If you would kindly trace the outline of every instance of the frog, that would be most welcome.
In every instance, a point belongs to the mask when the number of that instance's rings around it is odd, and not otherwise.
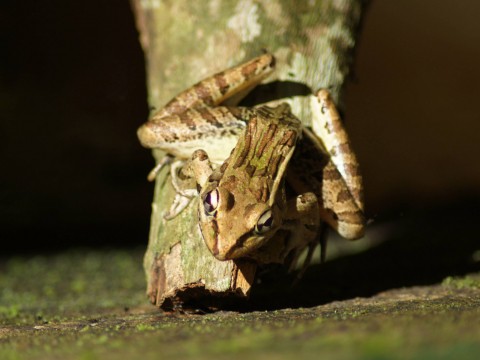
[[[206,245],[218,260],[232,260],[242,258],[250,258],[261,264],[274,263],[284,263],[288,257],[291,267],[302,250],[308,247],[312,249],[321,222],[317,198],[313,193],[307,192],[294,196],[287,196],[284,183],[289,162],[295,150],[296,144],[302,133],[302,123],[291,112],[289,105],[285,103],[275,107],[263,106],[243,111],[248,119],[248,124],[228,158],[217,168],[213,168],[205,151],[197,150],[182,169],[183,176],[196,179],[199,190],[198,223]],[[270,240],[276,236],[276,243],[269,244]]]
[[[308,247],[307,262],[309,262],[315,246],[322,234],[321,223],[327,223],[345,238],[354,239],[362,237],[365,226],[363,211],[362,182],[355,154],[351,148],[349,139],[328,91],[320,89],[312,98],[313,120],[311,129],[304,127],[285,102],[275,106],[263,105],[253,107],[225,106],[226,101],[235,104],[247,93],[273,72],[276,58],[267,53],[247,62],[208,77],[176,96],[137,131],[140,141],[145,147],[163,149],[167,154],[148,175],[151,180],[165,164],[171,164],[171,176],[176,195],[171,207],[164,217],[169,220],[175,217],[190,203],[192,198],[198,197],[198,223],[204,242],[214,257],[222,261],[249,257],[260,263],[287,262],[293,267],[301,252]],[[286,185],[292,189],[287,197]],[[294,154],[296,161],[290,162]]]

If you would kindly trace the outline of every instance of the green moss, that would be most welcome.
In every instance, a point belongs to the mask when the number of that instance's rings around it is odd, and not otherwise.
[[[141,332],[142,331],[150,331],[155,329],[155,327],[149,324],[145,324],[141,323],[136,326],[136,329]]]
[[[480,274],[473,274],[475,275],[470,275],[463,277],[448,277],[443,280],[442,285],[450,287],[453,287],[457,289],[480,289]]]
[[[0,274],[0,325],[15,324],[34,325],[64,321],[74,314],[88,314],[90,309],[100,313],[107,309],[115,307],[126,308],[146,303],[144,292],[145,286],[141,264],[142,249],[138,249],[131,252],[119,250],[113,251],[96,251],[78,250],[51,256],[37,256],[30,258],[14,258],[7,260]]]
[[[33,358],[100,359],[133,358],[154,359],[161,357],[209,359],[217,357],[243,359],[247,356],[257,358],[312,359],[320,357],[332,359],[354,358],[363,359],[425,359],[450,358],[467,359],[480,350],[480,312],[477,300],[470,300],[462,295],[457,298],[445,297],[434,300],[394,301],[381,304],[367,299],[334,303],[309,309],[290,309],[268,312],[256,312],[241,314],[229,312],[199,316],[168,315],[156,311],[127,314],[113,310],[93,322],[87,319],[73,318],[54,328],[47,325],[44,329],[33,333],[25,328],[18,333],[9,335],[8,342],[0,342],[0,358],[11,359]],[[441,312],[447,304],[455,304],[449,311]]]

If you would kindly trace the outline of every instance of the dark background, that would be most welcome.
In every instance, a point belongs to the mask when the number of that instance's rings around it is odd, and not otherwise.
[[[140,146],[136,137],[136,128],[148,117],[143,57],[128,1],[111,2],[107,1],[82,1],[78,2],[55,0],[41,2],[33,1],[2,1],[0,24],[2,28],[0,142],[0,235],[4,251],[42,250],[57,249],[78,245],[124,245],[145,244],[147,240],[152,186],[144,179],[150,167],[154,164],[149,152]]]
[[[144,61],[128,0],[111,3],[105,0],[72,2],[58,0],[42,1],[7,1],[0,4],[0,227],[1,255],[56,250],[76,246],[146,246],[153,186],[144,179],[154,163],[149,151],[139,146],[135,130],[147,117]],[[381,1],[373,1],[366,16],[357,52],[354,81],[347,87],[347,125],[362,165],[365,178],[367,212],[372,221],[372,229],[379,229],[385,224],[393,224],[393,230],[379,233],[400,243],[419,242],[428,238],[421,251],[437,248],[442,252],[433,261],[446,258],[455,251],[460,253],[453,272],[445,268],[441,275],[466,271],[478,265],[477,255],[480,245],[477,229],[480,200],[480,151],[479,72],[480,56],[480,4],[475,1],[457,1],[454,8],[448,1]],[[387,250],[391,252],[405,251],[406,247]]]

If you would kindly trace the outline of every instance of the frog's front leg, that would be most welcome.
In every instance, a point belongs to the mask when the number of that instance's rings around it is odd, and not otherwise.
[[[285,246],[285,255],[291,261],[288,265],[290,271],[295,267],[298,257],[303,250],[308,246],[308,251],[307,256],[302,266],[299,276],[301,276],[309,264],[311,260],[314,249],[318,243],[321,221],[319,210],[318,197],[312,192],[308,192],[288,201],[287,206],[287,213],[285,217],[285,222],[282,227],[291,231]],[[324,247],[320,250],[324,253]]]
[[[156,177],[162,168],[167,165],[172,163],[174,157],[168,154],[167,154],[163,156],[163,157],[149,173],[147,176],[147,180],[150,181],[154,181]]]
[[[349,138],[329,93],[327,90],[320,90],[312,100],[312,111],[313,115],[312,126],[313,134],[305,129],[305,134],[319,147],[324,148],[329,156],[328,162],[323,169],[323,174],[321,194],[322,205],[320,209],[322,218],[342,236],[348,239],[355,239],[363,236],[365,225],[362,178],[356,156],[352,149]]]
[[[282,214],[282,223],[276,232],[267,242],[247,255],[261,264],[278,263],[286,266],[288,271],[292,271],[296,266],[299,256],[308,247],[308,253],[300,271],[299,276],[301,276],[311,261],[311,255],[318,242],[317,240],[320,228],[321,222],[319,211],[318,199],[314,193],[308,192],[290,199],[286,202],[286,206]]]
[[[177,216],[181,212],[188,206],[191,200],[197,193],[194,179],[184,175],[183,170],[186,161],[178,160],[172,163],[170,167],[170,172],[172,181],[172,185],[175,190],[175,196],[169,209],[163,216],[165,220],[170,220]]]
[[[212,165],[206,152],[202,150],[196,150],[188,161],[175,161],[171,166],[172,184],[176,192],[174,200],[169,210],[164,216],[165,219],[169,220],[175,217],[188,206],[191,200],[199,194],[199,189],[204,186],[208,178],[213,173]]]

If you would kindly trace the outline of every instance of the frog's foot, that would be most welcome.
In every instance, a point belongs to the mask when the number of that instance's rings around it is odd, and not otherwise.
[[[318,242],[316,241],[320,233],[320,222],[321,224],[319,209],[318,200],[315,194],[311,192],[306,192],[289,201],[288,204],[288,213],[289,221],[283,226],[290,231],[290,236],[285,245],[285,258],[289,258],[287,265],[289,272],[295,269],[299,257],[305,247],[308,247],[308,253],[299,275],[301,277],[311,261],[313,252]]]
[[[293,287],[299,282],[305,273],[312,260],[315,249],[318,243],[320,244],[320,264],[325,263],[326,253],[327,238],[328,228],[325,226],[321,226],[315,233],[315,235],[311,235],[315,237],[315,241],[311,241],[307,246],[307,253],[298,271],[292,284]],[[289,272],[293,270],[292,268],[289,268]],[[297,254],[297,258],[298,258],[300,254]]]
[[[199,194],[195,187],[195,183],[194,179],[187,174],[185,174],[185,170],[186,162],[179,160],[172,163],[170,171],[171,173],[172,184],[177,194],[189,199],[191,199]]]
[[[187,197],[177,193],[175,197],[169,210],[163,216],[165,220],[170,220],[174,218],[184,210],[189,204],[192,199],[191,197]]]
[[[149,173],[147,177],[147,180],[151,182],[155,180],[156,177],[161,170],[164,166],[169,164],[172,163],[173,159],[173,156],[166,154],[158,163]]]
[[[319,232],[320,255],[320,264],[324,264],[326,260],[327,248],[328,228],[326,226],[322,226]]]
[[[182,172],[185,162],[179,160],[172,163],[170,170],[172,182],[172,186],[174,187],[176,193],[174,199],[170,208],[167,213],[163,214],[166,220],[170,220],[174,218],[187,207],[192,199],[198,195],[198,191],[193,187],[192,189],[192,183],[193,179],[186,177]],[[178,174],[182,173],[182,175]]]
[[[304,274],[311,262],[315,248],[316,248],[316,243],[311,242],[310,244],[309,242],[307,249],[307,253],[303,262],[292,283],[292,287],[297,285],[300,280],[302,279]],[[297,250],[294,250],[298,252],[295,256],[298,258],[301,252]],[[290,272],[294,270],[290,267],[288,271]],[[296,264],[296,260],[295,262],[294,266]]]

